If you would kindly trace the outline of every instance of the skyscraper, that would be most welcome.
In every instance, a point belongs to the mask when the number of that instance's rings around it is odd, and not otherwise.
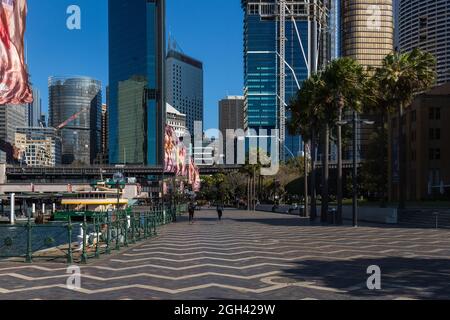
[[[400,51],[409,51],[415,48],[420,48],[433,54],[437,60],[437,84],[442,84],[450,81],[450,8],[448,0],[399,0],[398,17],[397,25],[398,29],[398,46]]]
[[[227,130],[230,129],[234,130],[239,129],[244,129],[244,96],[229,96],[219,101],[219,128],[224,138]]]
[[[186,115],[186,125],[191,135],[194,135],[194,121],[203,121],[203,64],[199,61],[175,50],[171,49],[167,54],[166,65],[166,94],[167,102],[180,112]]]
[[[0,105],[0,163],[5,163],[8,161],[12,161],[13,155],[12,145],[14,144],[15,140],[15,132],[18,127],[23,127],[28,125],[27,118],[27,105]]]
[[[164,68],[165,58],[165,0],[109,0],[109,103],[108,107],[109,127],[109,163],[118,163],[124,160],[124,150],[130,149],[135,160],[143,164],[156,165],[163,163],[163,131],[165,112]],[[133,112],[140,112],[141,116],[134,123],[124,116],[129,114],[127,107],[131,108]],[[132,83],[141,82],[134,90],[128,90]],[[126,132],[127,136],[123,140],[120,136],[121,132]],[[134,127],[138,128],[139,132],[132,133]]]
[[[341,49],[342,56],[350,57],[356,60],[364,66],[371,67],[381,66],[382,61],[386,55],[392,53],[394,44],[393,7],[393,0],[341,0],[341,41],[342,45]]]
[[[258,133],[262,130],[280,129],[280,156],[284,159],[299,155],[301,150],[301,137],[287,135],[286,120],[290,117],[285,108],[295,94],[302,81],[324,61],[329,58],[328,37],[326,33],[328,22],[328,9],[324,1],[319,0],[312,4],[308,1],[278,0],[241,0],[244,13],[244,103],[245,116],[244,121],[245,129],[253,129]]]
[[[39,89],[33,88],[33,102],[29,104],[28,105],[28,116],[27,114],[28,122],[28,126],[31,127],[36,127],[40,126],[41,117],[42,115],[42,111],[41,106],[42,102]]]
[[[102,97],[101,84],[99,81],[86,77],[71,77],[67,78],[59,77],[50,77],[48,82],[49,84],[49,126],[56,128],[60,128],[62,140],[62,164],[68,165],[73,164],[88,165],[92,163],[101,151],[101,113]]]

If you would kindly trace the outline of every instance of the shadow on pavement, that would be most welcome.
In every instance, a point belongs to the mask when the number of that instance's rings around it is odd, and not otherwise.
[[[291,269],[283,270],[289,278],[300,281],[313,281],[321,286],[348,291],[346,294],[359,298],[365,299],[382,298],[386,296],[419,299],[450,299],[450,259],[433,259],[413,258],[387,257],[374,259],[358,259],[347,261],[325,261],[309,260],[303,261]],[[371,274],[367,274],[367,268],[373,265],[379,266],[381,270],[381,290],[368,290],[367,281]]]

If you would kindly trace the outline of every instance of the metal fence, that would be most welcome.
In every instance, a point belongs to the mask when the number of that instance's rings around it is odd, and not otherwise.
[[[30,217],[26,223],[13,225],[0,225],[0,261],[20,260],[30,263],[36,260],[56,261],[87,263],[88,259],[98,258],[103,254],[109,254],[114,250],[118,251],[122,248],[157,235],[157,227],[176,221],[178,215],[185,213],[187,209],[187,205],[179,205],[164,209],[160,207],[136,213],[131,210],[96,213],[89,216],[81,216],[81,221],[73,221],[69,214],[67,221],[42,224],[35,224]]]

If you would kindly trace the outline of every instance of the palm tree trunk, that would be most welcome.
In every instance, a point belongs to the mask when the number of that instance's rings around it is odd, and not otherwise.
[[[337,224],[342,224],[342,199],[343,195],[342,188],[342,126],[338,123],[337,130],[337,220]],[[338,121],[341,122],[342,120],[342,108],[339,108],[339,117]]]
[[[311,181],[310,185],[311,201],[311,206],[310,219],[311,221],[315,221],[317,217],[317,213],[316,192],[316,166],[315,168],[316,160],[316,133],[314,129],[313,129],[311,133]]]
[[[398,149],[399,157],[398,155],[399,171],[399,183],[398,187],[399,191],[399,204],[398,209],[402,210],[405,209],[405,167],[404,163],[406,159],[405,158],[405,149],[403,133],[403,105],[401,104],[398,110]]]
[[[328,213],[329,193],[328,187],[329,179],[329,125],[326,123],[323,135],[323,139],[322,148],[323,148],[322,155],[322,172],[323,170],[322,179],[322,195],[321,216],[321,222],[326,222]]]

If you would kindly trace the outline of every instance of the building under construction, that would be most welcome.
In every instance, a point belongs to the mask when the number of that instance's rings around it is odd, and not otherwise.
[[[245,74],[244,95],[245,129],[254,129],[260,137],[261,129],[266,130],[279,129],[280,155],[281,160],[301,155],[302,145],[301,137],[288,135],[286,128],[286,123],[289,115],[286,109],[289,102],[299,89],[301,82],[318,69],[322,64],[330,59],[331,53],[329,21],[330,3],[325,0],[305,0],[301,1],[287,0],[242,0],[242,5],[244,12],[244,68]]]

